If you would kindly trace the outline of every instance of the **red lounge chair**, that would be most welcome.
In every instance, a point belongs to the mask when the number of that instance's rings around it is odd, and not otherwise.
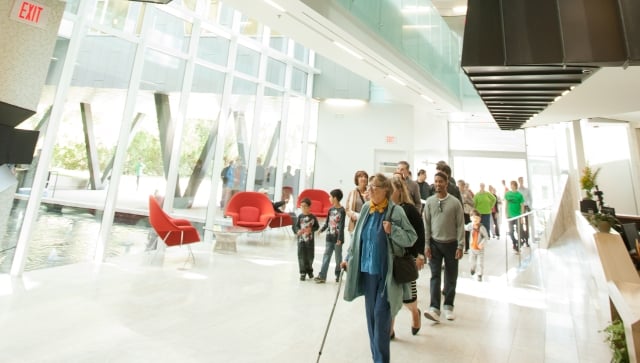
[[[262,193],[256,192],[238,192],[232,196],[226,206],[225,212],[225,216],[231,216],[233,226],[239,226],[247,228],[255,232],[263,231],[275,216],[275,213],[271,202],[267,196]]]
[[[192,225],[190,221],[183,219],[172,218],[162,209],[152,194],[149,198],[149,221],[154,230],[166,245],[166,247],[187,245],[189,250],[189,254],[195,265],[195,257],[189,244],[201,241],[200,236],[196,228]]]
[[[331,207],[330,196],[326,191],[317,189],[306,189],[301,192],[297,198],[297,207],[300,208],[300,201],[305,198],[308,198],[311,202],[311,213],[320,218],[327,218],[329,208]]]

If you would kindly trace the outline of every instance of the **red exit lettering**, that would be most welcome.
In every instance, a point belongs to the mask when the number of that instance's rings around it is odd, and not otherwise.
[[[21,5],[19,10],[18,17],[27,21],[35,23],[39,23],[41,12],[42,14],[43,7],[26,1],[23,1]]]

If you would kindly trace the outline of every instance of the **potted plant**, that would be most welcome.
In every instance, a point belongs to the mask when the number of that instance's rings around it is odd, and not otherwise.
[[[613,354],[611,361],[613,363],[629,363],[629,358],[628,351],[625,337],[625,333],[623,323],[618,319],[611,323],[611,324],[601,331],[606,334],[605,340],[608,344]]]
[[[597,213],[593,213],[589,218],[590,223],[595,227],[601,232],[605,233],[609,233],[611,228],[616,226],[620,223],[615,216],[609,214]]]
[[[593,200],[592,189],[597,185],[596,180],[601,168],[593,169],[587,164],[582,171],[582,175],[580,179],[581,189],[585,190],[586,194],[585,199]]]

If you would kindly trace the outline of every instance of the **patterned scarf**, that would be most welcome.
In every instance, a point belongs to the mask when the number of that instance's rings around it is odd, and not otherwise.
[[[373,214],[375,212],[382,213],[380,214],[384,213],[384,212],[388,205],[388,199],[384,199],[380,204],[376,204],[372,201],[371,200],[371,205],[369,210],[369,214]]]

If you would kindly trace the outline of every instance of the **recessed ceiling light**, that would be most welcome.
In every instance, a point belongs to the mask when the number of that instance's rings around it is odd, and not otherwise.
[[[426,6],[405,6],[402,8],[402,12],[405,13],[426,13],[430,11],[430,7]]]
[[[357,99],[339,99],[329,98],[331,99],[326,99],[324,102],[330,105],[335,106],[351,107],[362,106],[366,105],[367,102],[365,100]]]
[[[428,24],[406,24],[401,27],[404,29],[428,29],[437,27],[436,25]]]
[[[271,0],[264,0],[264,2],[276,9],[280,11],[281,12],[286,12],[286,11],[283,7]]]
[[[351,48],[337,41],[332,42],[338,47],[340,48],[351,55],[361,60],[365,59],[358,53]]]
[[[435,101],[431,98],[426,95],[422,94],[421,93],[421,97],[431,103],[435,103]]]
[[[173,0],[130,0],[128,1],[139,2],[143,2],[159,4],[167,4]]]
[[[463,15],[467,13],[467,7],[466,5],[464,6],[456,6],[452,8],[452,10],[454,14]]]
[[[403,86],[405,86],[407,85],[404,81],[397,77],[392,75],[387,75],[387,79],[388,78]]]

